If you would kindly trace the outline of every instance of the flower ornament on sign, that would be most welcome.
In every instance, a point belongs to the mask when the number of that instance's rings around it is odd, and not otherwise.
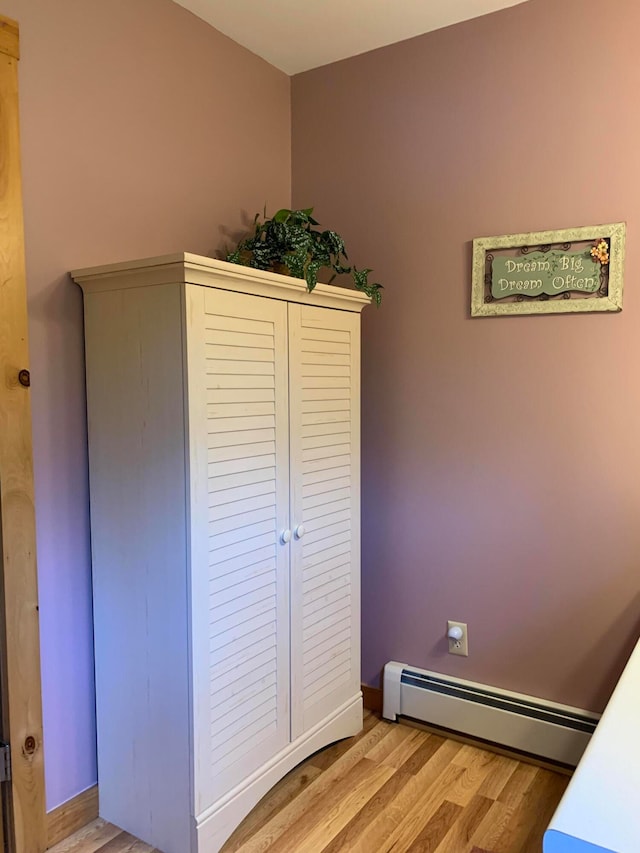
[[[609,263],[609,244],[604,238],[600,238],[591,249],[590,253],[593,258],[601,264],[605,265]]]

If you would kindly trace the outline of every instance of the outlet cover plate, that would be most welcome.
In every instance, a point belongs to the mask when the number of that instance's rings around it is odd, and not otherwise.
[[[457,641],[449,637],[448,636],[449,649],[449,653],[462,656],[468,656],[468,633],[467,624],[465,623],[449,620],[447,626],[447,635],[451,628],[458,627],[462,629],[463,635],[461,639]]]

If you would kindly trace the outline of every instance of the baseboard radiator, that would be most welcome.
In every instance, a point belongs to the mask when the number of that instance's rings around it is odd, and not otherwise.
[[[420,669],[392,660],[385,665],[383,685],[383,718],[394,720],[401,716],[507,748],[571,766],[576,766],[582,755],[599,720],[599,715],[582,710]]]

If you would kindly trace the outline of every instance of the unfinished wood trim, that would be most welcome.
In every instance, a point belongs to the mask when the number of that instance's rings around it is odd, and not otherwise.
[[[0,53],[7,55],[15,59],[19,59],[19,30],[17,22],[13,20],[0,15]]]
[[[383,698],[382,689],[363,684],[361,686],[363,697],[363,707],[367,710],[376,712],[382,714]]]
[[[99,800],[98,785],[94,785],[51,811],[46,815],[48,847],[50,847],[65,839],[96,819],[98,815]]]
[[[3,736],[9,740],[12,750],[12,773],[9,836],[13,836],[11,848],[16,853],[41,853],[46,846],[45,801],[35,523],[27,329],[27,310],[19,136],[17,58],[17,24],[0,18],[4,42],[15,38],[14,51],[0,53],[0,135],[4,153],[0,161],[0,350],[0,544],[2,552],[2,606],[0,614],[4,616],[3,659]]]

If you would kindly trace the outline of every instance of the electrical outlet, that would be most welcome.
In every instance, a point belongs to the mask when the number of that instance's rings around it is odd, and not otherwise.
[[[449,646],[449,653],[464,656],[468,656],[468,633],[467,624],[449,620],[447,630]],[[452,629],[458,629],[462,632],[460,637],[455,636],[458,631],[453,631],[454,636],[451,636]]]

